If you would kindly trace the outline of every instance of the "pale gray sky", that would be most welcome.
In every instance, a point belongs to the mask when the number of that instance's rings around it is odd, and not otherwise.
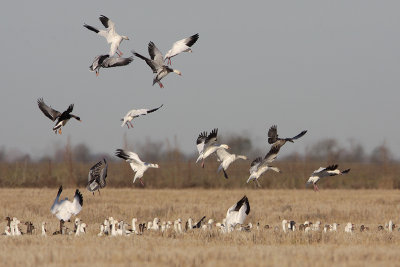
[[[98,1],[8,1],[1,7],[0,26],[2,36],[0,47],[2,52],[0,103],[0,146],[19,149],[34,156],[48,153],[58,141],[64,144],[69,135],[73,144],[86,142],[94,152],[111,152],[122,145],[122,136],[126,132],[131,143],[139,142],[147,136],[154,140],[178,137],[179,144],[185,152],[195,151],[194,141],[200,131],[218,127],[220,134],[249,132],[258,146],[265,146],[267,127],[276,123],[282,136],[291,136],[306,128],[310,132],[296,144],[285,148],[284,154],[296,151],[303,152],[306,146],[325,138],[336,138],[345,145],[350,137],[357,140],[369,151],[385,140],[396,156],[400,156],[400,126],[396,117],[399,113],[400,52],[400,1],[241,1],[235,5],[232,1],[139,1]],[[164,90],[152,85],[153,74],[145,63],[136,58],[128,67],[102,70],[98,78],[87,70],[95,56],[108,52],[109,48],[104,39],[82,27],[84,22],[97,27],[102,26],[98,18],[101,13],[116,22],[117,32],[130,37],[130,41],[124,41],[119,48],[129,57],[131,49],[147,54],[147,43],[152,40],[164,54],[174,41],[196,33],[201,36],[193,48],[194,53],[173,57],[173,67],[182,71],[183,77],[171,74],[163,80]],[[84,122],[70,121],[60,137],[52,132],[53,123],[40,112],[35,102],[39,96],[56,109],[63,110],[71,103],[75,103],[74,114],[79,115]],[[138,119],[133,130],[120,127],[120,117],[133,108],[152,108],[164,104],[163,108],[157,112]]]

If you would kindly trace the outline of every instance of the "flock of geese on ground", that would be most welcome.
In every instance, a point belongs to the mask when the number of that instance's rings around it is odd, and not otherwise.
[[[172,72],[181,75],[180,71],[169,67],[172,57],[184,52],[192,52],[191,48],[198,40],[200,34],[196,34],[175,42],[164,57],[153,42],[149,42],[148,47],[150,59],[132,50],[133,55],[145,61],[155,74],[153,84],[158,83],[161,89],[165,86],[160,82],[166,75]],[[110,45],[110,53],[97,56],[90,67],[90,71],[95,71],[97,77],[100,69],[127,65],[133,61],[133,57],[123,58],[119,46],[123,40],[129,40],[128,36],[120,35],[116,32],[114,22],[102,14],[99,19],[106,29],[100,30],[87,24],[83,26],[105,38]],[[214,128],[209,134],[205,131],[200,133],[196,140],[196,144],[199,155],[195,163],[200,162],[204,169],[206,159],[214,154],[220,163],[217,172],[222,171],[225,178],[229,177],[227,171],[230,165],[238,159],[247,160],[247,156],[228,153],[229,145],[218,143],[218,129]],[[268,142],[271,146],[267,154],[263,157],[258,157],[251,162],[247,182],[253,181],[260,188],[259,177],[268,170],[281,172],[277,167],[270,165],[276,158],[282,146],[287,142],[293,142],[306,134],[306,130],[291,138],[279,138],[276,124],[268,130]],[[76,190],[73,200],[69,202],[68,198],[59,199],[63,189],[61,185],[50,211],[60,220],[60,228],[57,233],[68,233],[64,228],[64,223],[70,220],[72,215],[76,216],[83,208],[83,197],[79,190]],[[229,209],[223,222],[215,225],[225,232],[232,232],[238,224],[242,229],[251,229],[251,225],[243,227],[244,220],[250,211],[249,199],[245,196]],[[57,124],[52,128],[55,133],[63,134],[61,129],[72,118],[81,121],[80,117],[72,114],[74,106],[72,103],[64,112],[57,111],[45,103],[42,97],[36,100],[39,108],[45,116]],[[158,164],[142,161],[136,153],[122,149],[117,149],[115,155],[129,163],[135,174],[133,184],[138,179],[144,187],[142,177],[148,168],[159,168]],[[93,194],[106,186],[108,164],[105,158],[94,165],[89,171],[87,189]],[[312,173],[306,184],[314,184],[314,191],[318,190],[317,182],[323,177],[341,175],[349,172],[349,169],[342,171],[338,170],[338,165],[331,165],[327,167],[322,167]],[[151,109],[133,109],[129,111],[121,119],[122,123],[121,127],[133,128],[133,119],[159,110],[162,106]],[[102,226],[105,234],[112,234],[121,231],[126,234],[127,224],[110,218]],[[159,225],[159,221],[140,225],[137,232],[134,222],[130,233],[142,233],[144,229],[168,229],[173,226],[171,221]],[[18,229],[19,220],[9,220],[5,234],[10,233],[21,233]],[[78,219],[75,221],[74,234],[85,233],[86,225]],[[173,225],[175,230],[181,228],[181,220],[177,219]],[[209,220],[208,224],[201,227],[205,229],[212,229],[213,221]],[[45,229],[45,223],[42,223],[42,230]],[[191,228],[188,219],[187,227]],[[193,228],[200,228],[196,224]]]

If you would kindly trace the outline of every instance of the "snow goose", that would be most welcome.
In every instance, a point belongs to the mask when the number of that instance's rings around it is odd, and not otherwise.
[[[182,222],[180,218],[178,218],[177,222],[178,220],[178,225],[177,230],[178,228],[178,233],[182,234],[183,232],[182,226]]]
[[[53,129],[57,135],[57,129],[60,135],[62,133],[61,128],[61,127],[66,125],[66,124],[71,118],[75,118],[76,120],[81,121],[79,117],[72,114],[71,113],[73,110],[74,104],[69,105],[68,109],[62,113],[52,108],[44,103],[43,98],[39,98],[37,101],[38,105],[40,109],[44,114],[44,115],[50,119],[54,122],[57,119],[56,125],[53,128]]]
[[[132,225],[132,232],[136,233],[137,234],[138,234],[137,227],[136,229],[137,218],[132,218],[132,223],[131,221]]]
[[[171,65],[171,58],[183,52],[192,52],[191,47],[194,43],[195,44],[199,37],[199,35],[198,33],[191,36],[180,40],[175,42],[172,46],[172,47],[166,54],[163,61],[168,60],[168,64]]]
[[[89,70],[96,73],[96,77],[100,76],[99,75],[100,68],[110,68],[114,67],[125,66],[129,64],[133,61],[133,57],[125,58],[121,58],[111,57],[108,55],[99,55],[94,59],[93,63],[89,66]]]
[[[160,221],[159,218],[158,219],[157,217],[153,219],[152,228],[152,230],[158,231],[160,227],[159,224]]]
[[[98,236],[103,236],[105,231],[104,224],[101,224],[100,227],[100,233],[99,231]]]
[[[288,141],[293,143],[294,141],[295,140],[301,137],[307,133],[307,130],[304,130],[300,133],[294,137],[290,138],[283,138],[283,139],[278,137],[277,128],[277,127],[278,126],[274,125],[269,129],[268,134],[268,143],[274,146],[281,147]]]
[[[230,164],[237,160],[238,159],[247,160],[247,157],[242,155],[230,154],[232,153],[227,152],[225,148],[220,148],[216,150],[217,157],[218,159],[221,163],[217,171],[220,172],[222,169],[225,178],[228,179],[228,175],[227,175],[226,171]]]
[[[192,229],[193,229],[193,222],[192,218],[189,218],[185,225],[185,229],[186,231]]]
[[[116,152],[116,156],[121,158],[125,160],[125,161],[129,163],[133,171],[136,172],[135,177],[134,175],[133,183],[135,183],[136,179],[139,179],[143,187],[144,185],[142,178],[143,176],[145,171],[149,168],[159,168],[158,164],[149,163],[141,161],[137,154],[133,152],[122,150],[124,149],[117,149]]]
[[[96,28],[86,24],[86,22],[83,26],[92,31],[105,38],[106,38],[107,42],[111,45],[109,55],[111,58],[117,52],[118,56],[122,56],[123,53],[119,50],[119,46],[122,41],[125,40],[129,40],[128,36],[120,35],[115,31],[115,24],[110,19],[103,15],[102,14],[99,18],[99,19],[106,29],[107,30],[99,30]]]
[[[197,229],[201,228],[202,222],[205,220],[206,216],[203,216],[195,225],[194,224],[192,228],[194,228],[192,229],[197,228]]]
[[[227,210],[226,218],[226,223],[225,225],[227,229],[225,229],[229,232],[233,230],[237,224],[243,224],[247,216],[250,212],[250,205],[247,196],[244,196],[244,197]]]
[[[197,158],[196,163],[202,160],[202,166],[204,169],[204,160],[209,156],[214,153],[220,148],[229,149],[229,146],[225,144],[217,144],[217,139],[218,129],[216,128],[211,131],[211,133],[207,135],[207,132],[203,132],[199,134],[198,138],[196,140],[196,145],[199,153],[199,157]]]
[[[338,165],[337,164],[335,165],[331,165],[327,167],[321,167],[313,172],[309,178],[306,184],[306,185],[311,184],[313,184],[314,188],[314,191],[318,191],[319,189],[317,185],[317,183],[321,178],[329,176],[333,176],[345,174],[349,172],[350,170],[351,169],[347,169],[343,171],[341,171],[338,169]]]
[[[63,189],[61,185],[56,196],[56,197],[52,206],[50,210],[52,214],[55,214],[57,218],[61,221],[62,219],[65,223],[65,221],[69,221],[71,216],[73,215],[77,215],[82,209],[83,203],[83,197],[79,190],[77,188],[74,195],[74,199],[72,202],[67,199],[69,198],[66,198],[62,200],[59,199],[62,191]]]
[[[288,221],[284,219],[283,221],[282,219],[282,229],[285,234],[287,231],[287,227]]]
[[[354,224],[353,224],[350,222],[348,222],[345,227],[345,232],[350,233],[352,233],[354,229]]]
[[[120,126],[122,127],[126,124],[129,130],[129,123],[132,129],[133,127],[133,126],[131,122],[133,119],[139,117],[139,116],[148,114],[156,111],[162,107],[163,105],[163,103],[160,107],[152,109],[133,109],[129,111],[128,112],[122,119],[121,117],[121,121],[123,121],[122,125]]]
[[[96,190],[100,193],[100,188],[104,188],[106,186],[106,182],[108,165],[104,157],[103,160],[104,161],[100,161],[90,168],[92,169],[89,170],[88,179],[87,190],[93,193],[93,196]]]
[[[12,226],[14,227],[14,235],[18,236],[22,235],[22,234],[19,228],[20,221],[15,217],[13,217],[13,221],[11,222],[13,222]]]
[[[251,166],[249,170],[250,174],[249,179],[248,177],[247,183],[248,183],[253,180],[255,181],[258,187],[261,187],[258,181],[258,178],[265,172],[269,170],[272,170],[279,173],[282,172],[276,167],[270,166],[269,164],[275,160],[277,156],[280,149],[278,146],[271,146],[270,150],[263,159],[260,157],[256,158],[251,164]]]
[[[211,230],[212,230],[214,222],[214,220],[213,219],[209,219],[207,225],[208,229]]]
[[[330,227],[330,231],[332,231],[336,232],[337,231],[337,227],[341,224],[335,223],[333,223],[331,229]]]
[[[182,74],[179,70],[173,69],[165,65],[164,62],[162,54],[158,49],[153,42],[149,42],[148,46],[148,50],[150,57],[150,59],[145,57],[140,54],[135,52],[136,51],[132,51],[133,54],[146,62],[147,64],[152,70],[156,75],[153,80],[153,84],[158,83],[160,87],[160,88],[164,88],[163,84],[161,82],[162,79],[170,73],[173,72],[181,76]]]

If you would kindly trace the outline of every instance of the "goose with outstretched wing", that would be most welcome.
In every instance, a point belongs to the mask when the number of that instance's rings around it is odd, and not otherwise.
[[[39,109],[43,112],[44,115],[53,121],[57,120],[56,124],[53,128],[53,129],[57,135],[57,129],[59,134],[63,134],[62,133],[61,127],[66,125],[66,124],[71,118],[75,118],[76,120],[81,121],[80,117],[76,116],[70,113],[73,111],[74,104],[69,105],[68,109],[65,111],[61,113],[58,111],[52,108],[44,103],[43,98],[39,98],[37,101]]]
[[[327,167],[321,167],[313,172],[306,183],[306,185],[311,184],[313,184],[314,188],[314,191],[318,191],[319,189],[317,185],[318,181],[322,178],[330,176],[342,175],[348,173],[349,173],[350,169],[348,169],[341,171],[338,169],[338,165],[336,163],[335,165],[331,165]]]
[[[119,57],[123,54],[119,49],[120,44],[124,40],[129,40],[128,36],[120,35],[115,31],[115,23],[112,21],[107,17],[103,15],[102,14],[99,18],[99,19],[106,29],[107,30],[100,30],[92,26],[88,25],[85,23],[83,26],[88,29],[92,31],[105,38],[110,45],[109,57],[110,56],[111,57],[116,53],[117,53]]]
[[[168,64],[171,65],[171,58],[183,52],[192,52],[191,48],[197,41],[199,37],[199,35],[198,33],[191,36],[180,40],[175,42],[172,46],[172,47],[166,54],[163,61],[168,60]]]
[[[228,179],[228,175],[226,172],[227,168],[235,161],[239,159],[246,160],[247,160],[247,157],[242,155],[230,154],[232,153],[227,152],[225,148],[218,148],[216,152],[217,158],[221,163],[219,166],[217,171],[220,172],[222,169],[225,178]]]
[[[228,232],[233,231],[233,230],[237,224],[243,224],[250,212],[250,205],[247,196],[244,196],[244,197],[228,209],[225,220],[226,225],[225,226]]]
[[[132,170],[136,173],[133,180],[133,183],[135,183],[136,179],[139,179],[143,187],[144,185],[142,178],[144,174],[145,171],[149,168],[159,168],[159,166],[160,165],[151,163],[143,162],[136,153],[129,151],[128,151],[121,149],[117,149],[115,155],[123,159],[130,164]]]
[[[293,143],[294,141],[294,140],[298,139],[303,136],[307,133],[307,130],[304,130],[300,133],[294,137],[290,138],[279,138],[277,131],[277,127],[278,126],[275,125],[271,126],[268,132],[268,143],[274,146],[282,147],[288,141]]]
[[[130,128],[129,125],[133,128],[133,125],[131,121],[135,118],[139,117],[139,116],[148,114],[156,111],[162,107],[163,105],[163,104],[157,108],[149,109],[133,109],[129,111],[128,112],[121,120],[123,122],[121,126],[122,127],[125,125],[127,125],[128,129]]]
[[[199,156],[196,161],[196,163],[202,160],[202,166],[204,169],[204,162],[207,157],[214,153],[220,148],[229,149],[229,146],[225,144],[217,144],[217,139],[218,129],[216,128],[211,131],[211,133],[207,135],[206,131],[201,133],[200,134],[196,140],[196,145],[199,152]]]
[[[148,46],[148,50],[150,57],[150,59],[134,51],[132,51],[133,54],[146,62],[147,64],[152,70],[156,75],[153,80],[153,84],[158,83],[160,87],[160,88],[164,88],[163,84],[161,82],[162,79],[170,73],[173,72],[181,76],[182,74],[179,70],[173,69],[169,67],[164,64],[163,56],[162,54],[153,42],[149,42]]]

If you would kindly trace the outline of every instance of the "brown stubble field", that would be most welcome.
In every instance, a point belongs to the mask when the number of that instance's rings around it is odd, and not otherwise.
[[[92,195],[82,188],[84,195],[84,205],[79,217],[88,224],[88,233],[84,236],[54,236],[40,237],[40,229],[34,236],[7,237],[0,236],[0,261],[2,266],[33,265],[78,265],[95,264],[99,266],[114,264],[122,265],[193,266],[220,266],[224,265],[239,266],[247,265],[258,266],[294,266],[369,265],[394,266],[400,263],[399,247],[400,243],[400,232],[377,231],[377,226],[391,220],[399,223],[400,196],[398,190],[325,190],[315,193],[311,190],[273,190],[233,189],[229,190],[215,189],[211,190],[197,189],[174,190],[142,189],[119,189],[107,188],[99,195]],[[267,230],[222,234],[215,230],[210,232],[194,231],[185,234],[145,232],[143,236],[113,237],[98,237],[99,225],[108,216],[130,222],[133,217],[139,218],[138,222],[147,222],[157,217],[164,221],[180,218],[185,222],[191,216],[195,221],[204,215],[217,221],[221,221],[229,207],[245,194],[249,197],[251,209],[247,222],[279,226],[279,231]],[[15,216],[22,221],[31,220],[38,229],[42,221],[47,221],[50,234],[58,228],[58,220],[48,211],[58,189],[22,189],[0,189],[0,200],[2,204],[2,217]],[[309,234],[298,232],[284,234],[281,230],[282,219],[294,220],[299,223],[308,220],[315,221],[320,220],[322,224],[336,222],[341,224],[337,233],[313,232]],[[355,223],[357,230],[352,234],[344,233],[344,225],[348,222]],[[74,188],[65,188],[61,197],[73,197]],[[358,229],[362,223],[372,230],[360,233]],[[1,221],[0,228],[4,229],[6,221]]]

